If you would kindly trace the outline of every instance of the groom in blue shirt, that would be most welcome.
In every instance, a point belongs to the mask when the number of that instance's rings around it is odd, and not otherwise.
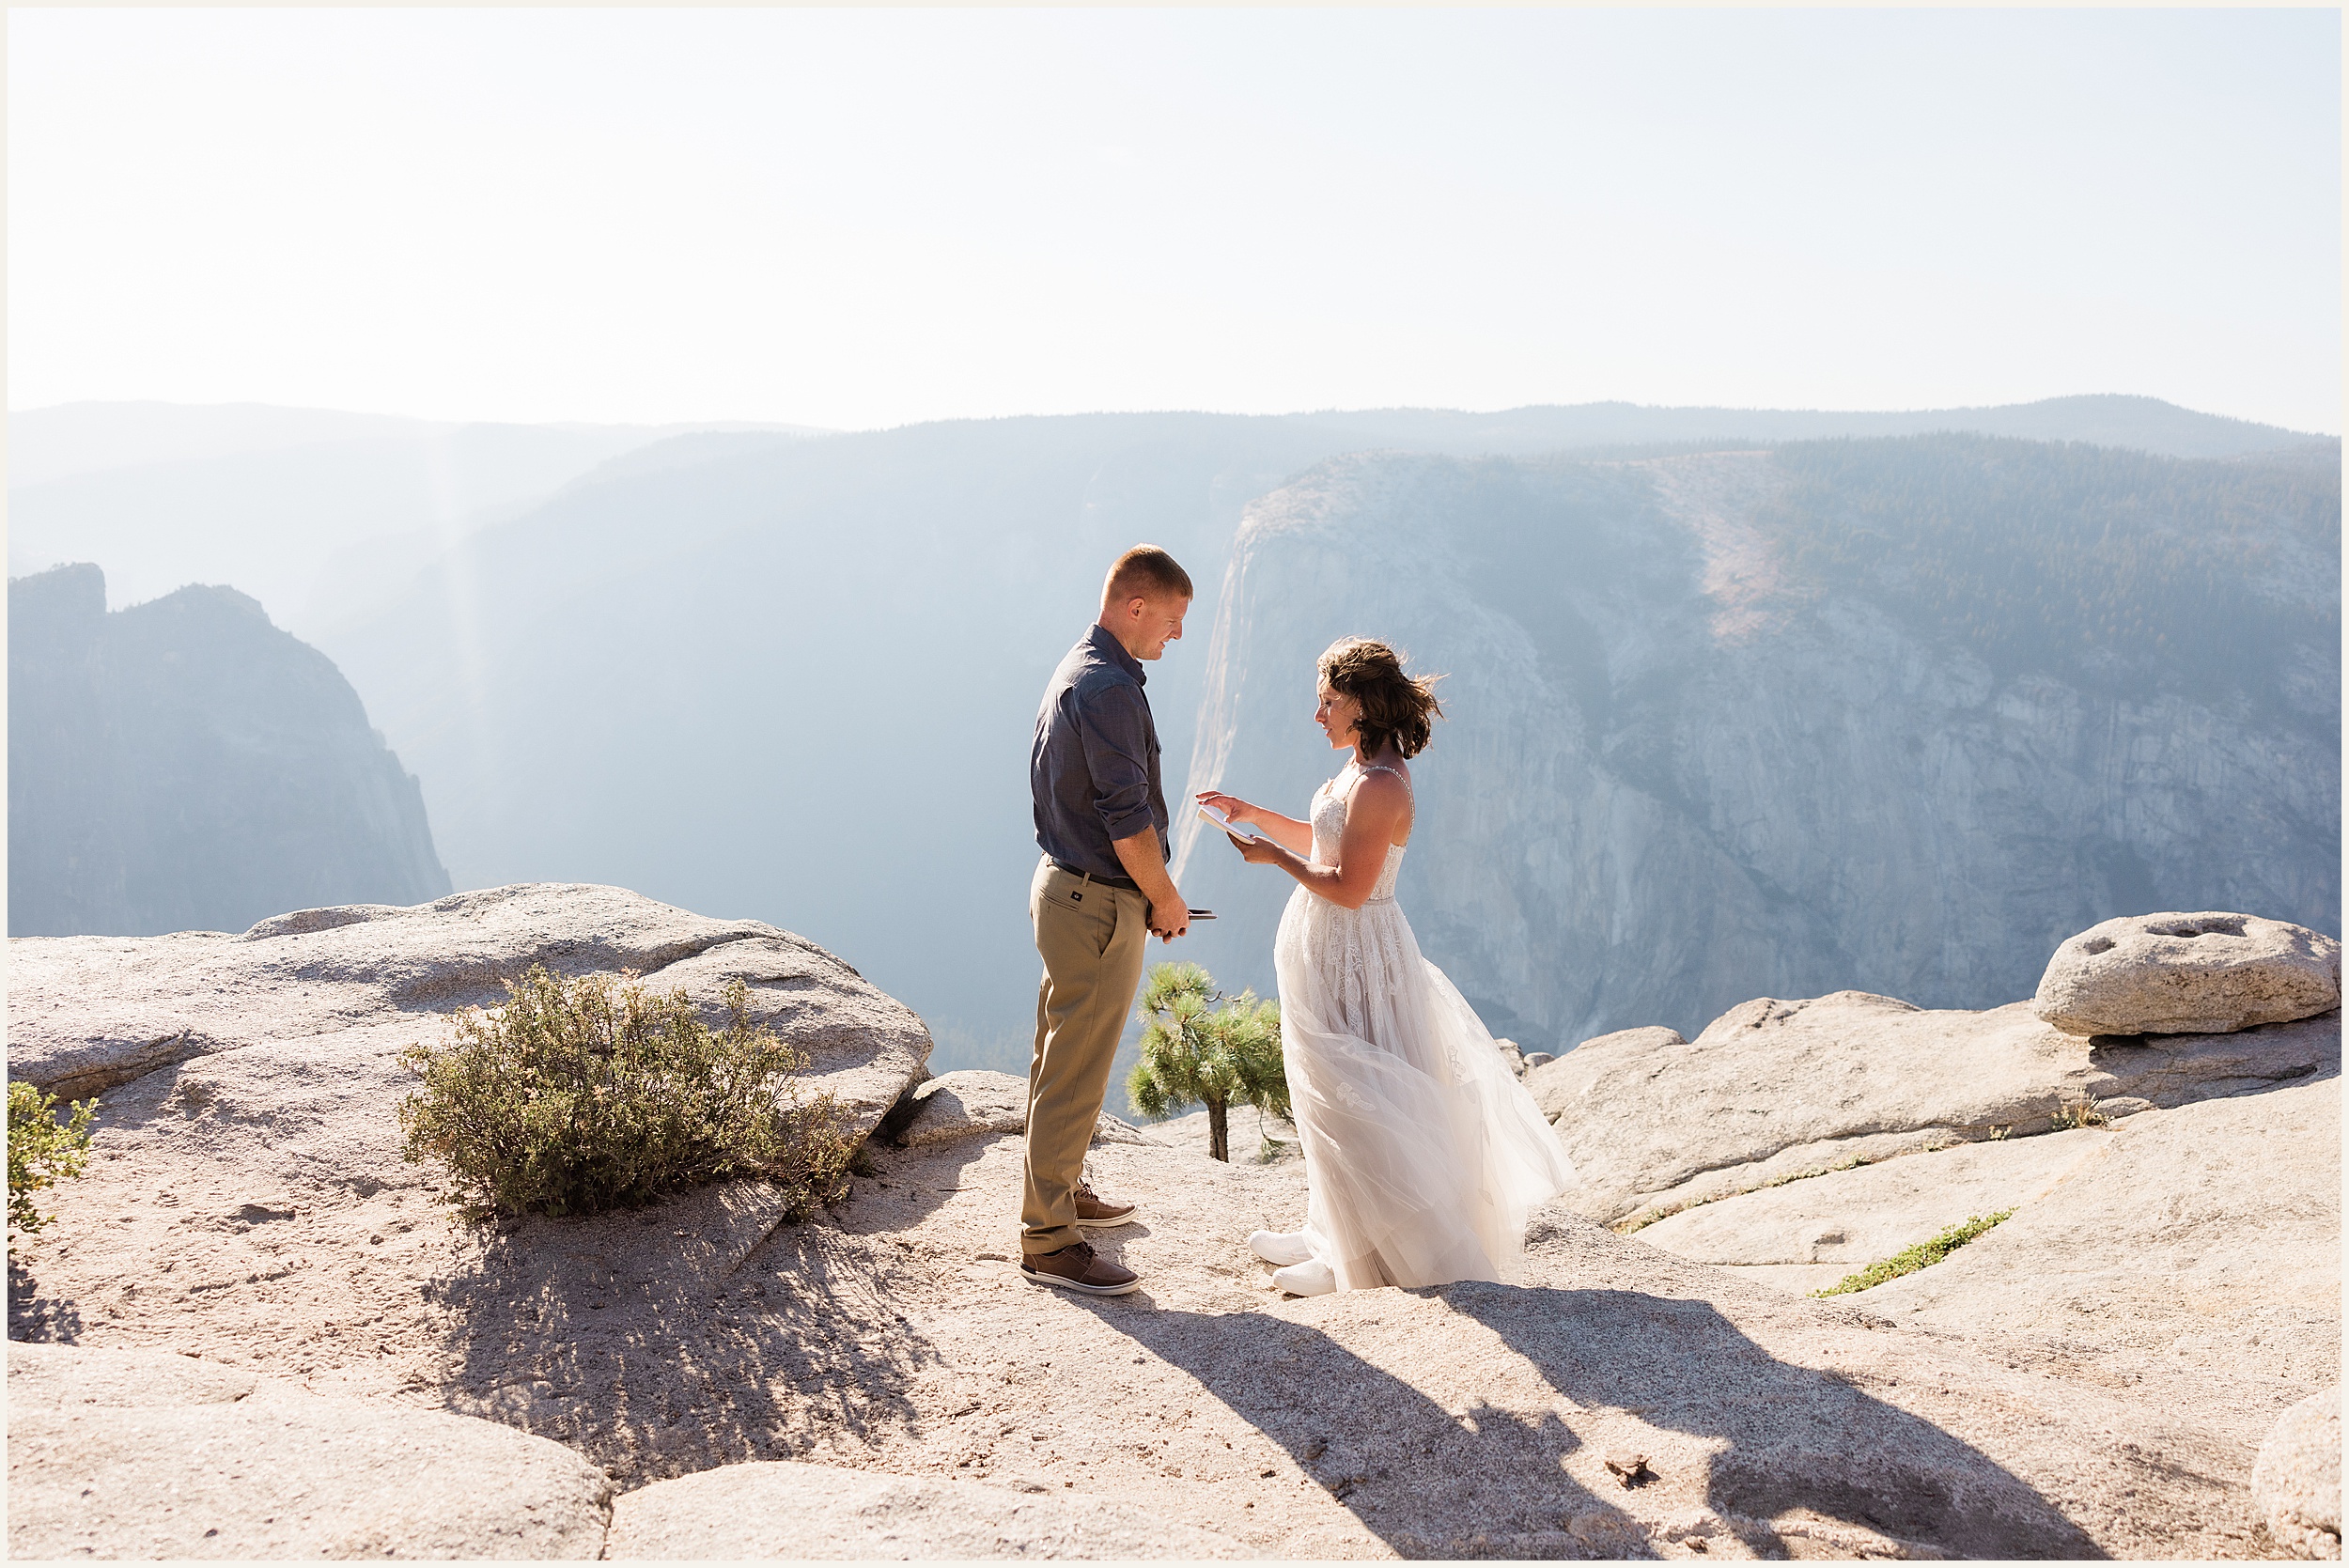
[[[1093,1295],[1122,1295],[1138,1287],[1138,1276],[1097,1256],[1081,1233],[1130,1223],[1137,1208],[1101,1200],[1082,1181],[1082,1162],[1105,1096],[1108,1077],[1142,973],[1150,932],[1170,942],[1187,932],[1190,916],[1167,869],[1169,816],[1161,786],[1159,747],[1146,695],[1143,661],[1157,660],[1180,632],[1193,593],[1190,578],[1165,551],[1144,544],[1125,551],[1109,572],[1097,622],[1056,669],[1040,706],[1030,764],[1034,826],[1043,855],[1031,887],[1031,918],[1044,968],[1030,1074],[1021,1227],[1022,1272],[1031,1279]]]

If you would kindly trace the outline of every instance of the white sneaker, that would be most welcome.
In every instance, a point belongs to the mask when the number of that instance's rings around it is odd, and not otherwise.
[[[1272,1276],[1272,1281],[1276,1287],[1293,1296],[1309,1296],[1333,1293],[1337,1289],[1333,1269],[1325,1262],[1311,1258],[1296,1265],[1276,1269]]]
[[[1253,1253],[1264,1261],[1279,1266],[1300,1264],[1312,1257],[1311,1249],[1302,1234],[1281,1234],[1260,1229],[1249,1234],[1248,1244]]]

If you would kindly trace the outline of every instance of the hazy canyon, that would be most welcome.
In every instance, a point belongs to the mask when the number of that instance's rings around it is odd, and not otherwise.
[[[1339,631],[1386,635],[1451,678],[1403,894],[1431,955],[1530,1049],[1635,1023],[1690,1030],[1743,997],[1859,986],[1937,1005],[1992,1005],[2022,992],[2053,941],[2107,916],[2157,908],[2244,908],[2338,932],[2339,445],[2130,398],[2075,398],[2019,408],[1885,415],[1594,408],[1285,416],[1111,415],[945,424],[879,432],[346,429],[282,411],[59,410],[18,417],[12,567],[93,559],[129,594],[153,592],[158,561],[200,582],[283,583],[294,628],[345,674],[429,810],[432,859],[462,888],[553,877],[629,885],[675,903],[808,931],[917,1010],[938,1038],[940,1065],[1019,1065],[1032,1009],[1025,751],[1043,675],[1088,621],[1103,562],[1138,537],[1172,548],[1201,584],[1188,636],[1151,675],[1173,795],[1211,782],[1293,810],[1334,764],[1308,724],[1312,653]],[[1225,917],[1189,944],[1223,980],[1266,984],[1265,944],[1283,890],[1184,830],[1186,892]],[[285,901],[404,899],[357,884]]]

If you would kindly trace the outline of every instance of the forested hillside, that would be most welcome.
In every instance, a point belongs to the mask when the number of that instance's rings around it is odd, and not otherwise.
[[[1775,458],[1789,482],[1754,520],[1781,549],[1790,575],[1817,593],[1855,593],[1880,604],[1913,629],[1964,648],[2005,676],[2036,670],[2117,692],[2174,691],[2219,701],[2229,693],[2322,716],[2338,689],[2314,680],[2297,651],[2339,646],[2339,598],[2321,589],[2340,575],[2341,473],[2336,450],[2218,463],[2181,462],[2126,451],[1944,435],[1906,442],[1841,441],[1786,446]]]

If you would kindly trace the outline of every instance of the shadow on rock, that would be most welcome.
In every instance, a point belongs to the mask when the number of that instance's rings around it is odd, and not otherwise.
[[[1453,1310],[1482,1324],[1537,1368],[1552,1388],[1578,1406],[1629,1410],[1649,1426],[1690,1435],[1714,1449],[1704,1490],[1708,1505],[1724,1518],[1765,1521],[1793,1514],[1821,1516],[1974,1558],[2100,1558],[2107,1554],[2038,1492],[1950,1432],[1862,1392],[1835,1373],[1785,1364],[1755,1343],[1709,1303],[1620,1290],[1583,1290],[1464,1283],[1440,1292]]]
[[[78,1304],[73,1298],[41,1295],[37,1278],[24,1263],[11,1256],[8,1265],[8,1338],[15,1341],[69,1343],[76,1343],[84,1327]]]
[[[851,1457],[917,1421],[913,1386],[938,1358],[887,1297],[885,1265],[870,1243],[823,1224],[786,1223],[781,1198],[754,1184],[732,1184],[625,1214],[583,1220],[524,1219],[484,1241],[475,1266],[436,1281],[454,1365],[444,1397],[450,1408],[503,1421],[577,1448],[627,1485],[750,1459]]]
[[[1612,1290],[1580,1291],[1471,1283],[1402,1295],[1474,1320],[1528,1360],[1563,1400],[1548,1411],[1502,1408],[1473,1397],[1448,1407],[1313,1327],[1258,1313],[1209,1314],[1089,1303],[1105,1323],[1197,1379],[1206,1390],[1275,1442],[1380,1539],[1405,1557],[1583,1558],[1657,1555],[1663,1538],[1702,1546],[1704,1534],[1730,1533],[1761,1556],[1816,1555],[1820,1542],[1790,1544],[1773,1519],[1839,1520],[1872,1535],[1974,1558],[2096,1558],[2105,1554],[2036,1491],[1959,1439],[1827,1374],[1779,1362],[1707,1304]],[[1574,1470],[1605,1476],[1576,1430],[1596,1407],[1695,1439],[1685,1451],[1709,1456],[1701,1492],[1711,1520],[1685,1509],[1668,1529],[1577,1479]]]
[[[1261,1313],[1197,1313],[1158,1307],[1138,1311],[1111,1302],[1086,1305],[1145,1350],[1195,1377],[1213,1396],[1288,1452],[1301,1468],[1383,1541],[1407,1557],[1587,1558],[1638,1553],[1643,1530],[1631,1514],[1566,1476],[1562,1462],[1581,1448],[1580,1439],[1555,1412],[1532,1417],[1474,1402],[1450,1410],[1409,1383],[1356,1355],[1317,1328]]]

